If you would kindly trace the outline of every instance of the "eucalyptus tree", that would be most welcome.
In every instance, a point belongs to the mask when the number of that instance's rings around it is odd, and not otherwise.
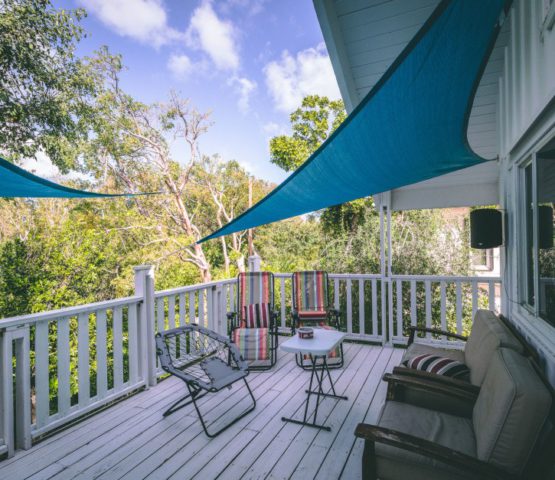
[[[76,46],[85,34],[79,23],[85,14],[83,9],[67,10],[54,8],[50,0],[0,0],[0,119],[0,153],[14,161],[24,157],[32,157],[43,151],[64,173],[75,166],[76,146],[88,133],[89,99],[95,92],[95,83],[75,53]]]

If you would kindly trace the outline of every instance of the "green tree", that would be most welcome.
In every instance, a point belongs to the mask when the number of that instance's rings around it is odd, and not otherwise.
[[[87,136],[88,111],[86,98],[94,93],[95,84],[83,67],[82,63],[75,55],[75,47],[84,34],[79,22],[85,14],[83,9],[71,10],[55,9],[49,0],[0,0],[0,118],[0,139],[1,151],[12,160],[33,156],[42,151],[64,172],[75,166],[75,146]]]
[[[297,169],[346,118],[346,114],[342,100],[331,101],[327,98],[316,95],[311,95],[304,98],[300,107],[290,115],[292,135],[280,135],[271,139],[270,144],[271,161],[286,171],[291,171]]]

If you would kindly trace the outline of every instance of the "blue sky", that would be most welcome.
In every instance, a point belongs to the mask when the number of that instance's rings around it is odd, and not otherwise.
[[[288,131],[288,116],[306,94],[317,93],[339,98],[339,93],[311,0],[55,0],[55,6],[66,8],[84,7],[89,14],[82,24],[89,34],[79,47],[78,55],[87,55],[106,44],[113,53],[121,53],[128,68],[123,77],[123,87],[138,99],[147,102],[163,101],[171,89],[177,90],[201,111],[211,110],[214,124],[201,143],[203,153],[210,155],[218,153],[225,159],[236,159],[257,177],[277,182],[285,178],[286,174],[269,162],[268,141],[274,135]],[[176,156],[185,155],[185,150],[175,145],[173,149]]]

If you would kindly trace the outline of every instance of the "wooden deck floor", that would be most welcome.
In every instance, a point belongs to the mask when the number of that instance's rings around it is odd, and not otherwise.
[[[402,350],[355,344],[345,344],[346,367],[332,372],[338,393],[349,396],[349,401],[326,399],[320,405],[318,419],[332,427],[331,433],[280,421],[282,416],[302,417],[301,408],[310,374],[295,366],[293,355],[280,352],[278,363],[271,372],[251,373],[248,378],[257,401],[257,409],[214,440],[206,437],[192,407],[185,408],[166,418],[160,415],[168,405],[184,394],[185,385],[172,377],[157,386],[132,397],[38,444],[28,451],[19,452],[13,458],[0,462],[0,479],[20,480],[54,479],[58,480],[83,479],[150,479],[274,479],[355,479],[360,478],[360,462],[363,444],[353,436],[355,426],[362,421],[374,422],[385,397],[385,384],[381,380],[383,373],[399,363]],[[209,421],[215,426],[248,406],[246,391],[243,387],[207,396],[200,401]]]

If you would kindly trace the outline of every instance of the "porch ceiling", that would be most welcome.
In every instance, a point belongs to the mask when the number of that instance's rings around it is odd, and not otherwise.
[[[379,80],[436,8],[441,0],[313,0],[327,47],[347,110],[351,112]],[[397,189],[391,190],[388,201],[391,209],[400,210],[499,204],[499,178],[498,165],[493,161],[486,167],[480,165]],[[467,134],[469,145],[482,158],[495,159],[498,154],[497,118],[499,79],[504,67],[504,50],[508,43],[510,32],[510,22],[506,21],[502,27],[477,89],[470,116]],[[386,202],[386,196],[376,195],[376,207]]]

